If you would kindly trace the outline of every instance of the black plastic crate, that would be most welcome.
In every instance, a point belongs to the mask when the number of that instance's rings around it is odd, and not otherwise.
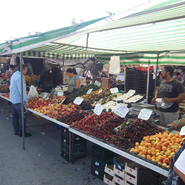
[[[112,152],[104,148],[97,145],[97,146],[92,145],[92,159],[97,159],[103,161],[101,162],[105,162],[109,160],[114,158],[115,154]]]
[[[147,170],[140,168],[138,170],[138,177],[137,184],[140,185],[157,185],[159,184],[159,180],[160,176],[159,175],[155,173],[155,174],[148,170]]]
[[[77,143],[74,147],[74,159],[85,157],[87,154],[87,142],[83,142],[85,143],[78,144]],[[66,160],[69,162],[70,162],[69,157],[69,145],[65,143],[62,143],[61,146],[61,156]],[[71,160],[72,158],[72,148],[71,150]]]
[[[82,142],[77,144],[74,144],[74,152],[80,152],[87,151],[87,141],[86,140]],[[62,141],[61,146],[61,150],[67,152],[65,153],[69,153],[69,145],[67,143],[63,143]],[[72,149],[71,150],[72,152]]]
[[[69,132],[68,128],[62,127],[61,125],[61,133],[62,137],[64,137],[68,138],[69,136]]]
[[[103,180],[104,174],[104,169],[102,170],[98,169],[100,168],[95,167],[91,167],[91,174],[102,180]]]

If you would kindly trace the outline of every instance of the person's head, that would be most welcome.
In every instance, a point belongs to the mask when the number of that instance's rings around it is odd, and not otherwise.
[[[10,64],[10,69],[12,72],[15,68],[15,66],[11,65]]]
[[[171,66],[166,66],[163,68],[162,75],[164,78],[173,77],[174,73],[174,68]]]
[[[121,68],[120,73],[123,73],[124,72],[124,68]]]
[[[68,76],[70,77],[74,77],[72,76],[77,75],[77,73],[75,69],[73,68],[68,68],[66,71]]]
[[[22,70],[23,75],[26,75],[27,71],[27,66],[24,64],[22,64]],[[20,66],[21,68],[20,64],[18,67],[18,71],[21,71],[21,70]]]
[[[185,127],[184,125],[181,129],[179,135],[180,133],[181,137],[185,138]]]
[[[179,76],[181,74],[178,72],[176,72],[176,76]]]

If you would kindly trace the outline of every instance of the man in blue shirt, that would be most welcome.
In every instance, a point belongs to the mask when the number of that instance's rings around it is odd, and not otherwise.
[[[17,136],[22,137],[22,124],[21,107],[21,80],[20,65],[19,68],[11,77],[10,86],[10,100],[12,104],[12,113],[13,119],[14,135],[19,135]],[[24,112],[24,136],[26,137],[30,137],[31,135],[32,134],[26,133],[26,109],[24,109],[28,107],[28,99],[26,93],[26,83],[24,78],[24,74],[25,76],[27,72],[27,68],[24,64],[23,67],[23,77],[22,75],[23,83],[23,94]]]

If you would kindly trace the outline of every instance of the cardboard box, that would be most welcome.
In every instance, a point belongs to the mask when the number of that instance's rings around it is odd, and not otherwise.
[[[111,79],[109,78],[102,78],[101,84],[101,88],[104,89],[110,89]]]

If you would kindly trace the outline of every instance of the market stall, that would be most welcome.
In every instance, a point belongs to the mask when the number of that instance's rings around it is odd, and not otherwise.
[[[24,51],[23,55],[46,56],[57,58],[64,58],[67,54],[74,57],[87,55],[96,56],[97,61],[109,60],[111,55],[119,55],[121,59],[121,64],[125,65],[137,63],[151,65],[180,64],[184,64],[184,37],[185,39],[184,30],[184,2],[171,6],[167,7],[162,10],[157,9],[151,12],[145,12],[141,15],[130,17],[107,24],[105,27],[78,33],[75,38],[70,35],[68,37],[57,40],[56,37],[46,42],[35,43],[29,49],[28,45],[34,40],[28,40],[24,43]],[[161,162],[161,164],[156,161],[152,161],[147,155],[142,156],[138,155],[138,151],[133,150],[129,147],[134,147],[136,141],[127,147],[123,147],[118,146],[109,138],[100,138],[88,132],[89,124],[86,125],[87,130],[84,131],[83,128],[75,128],[76,124],[71,124],[74,120],[68,120],[69,116],[64,118],[70,122],[61,121],[65,124],[70,124],[69,131],[82,137],[103,147],[157,172],[167,177],[168,167]],[[97,96],[87,98],[90,89],[95,90],[92,87],[83,92],[74,95],[73,100],[68,99],[70,103],[74,102],[80,105],[86,97],[89,101],[91,106],[93,107],[92,102],[97,101],[94,107],[95,114],[99,116],[102,114],[106,117],[110,114],[97,113],[101,109],[107,109],[103,105],[110,102],[113,104],[107,108],[113,109],[113,105],[115,109],[109,112],[116,112],[115,110],[117,106],[121,106],[121,111],[126,113],[122,117],[117,113],[116,117],[118,122],[116,127],[120,126],[123,120],[126,116],[130,107],[126,107],[132,103],[136,103],[135,99],[129,102],[130,97],[124,97],[129,94],[128,90],[123,96],[122,102],[111,102],[115,97],[112,97],[106,94],[106,98]],[[2,55],[19,52],[21,48],[17,47],[20,43],[16,47],[16,45],[1,47],[0,51]],[[50,117],[55,122],[57,114],[56,110],[51,114],[42,109],[42,111],[34,108],[33,110],[36,115],[40,111],[39,115],[43,113],[46,117]],[[99,131],[103,130],[102,126],[97,118],[96,122],[98,126]],[[146,133],[145,137],[163,131],[159,130],[155,133]],[[95,89],[98,90],[95,94],[99,94],[103,93],[103,89]],[[114,89],[110,94],[116,94],[118,90]],[[87,118],[89,116],[84,116],[84,118],[80,117],[80,121]],[[41,37],[39,34],[37,40],[41,42]],[[177,148],[173,149],[176,150],[179,146],[179,141],[177,141]],[[79,42],[83,40],[84,42],[80,46]],[[88,102],[84,107],[90,107]],[[111,37],[111,42],[107,43],[107,37],[109,41]],[[99,110],[95,111],[98,104]],[[135,26],[134,29],[128,26]],[[179,31],[176,35],[177,27]],[[115,127],[114,127],[109,131],[113,131]],[[161,16],[162,12],[165,16]],[[79,101],[75,101],[76,97]],[[79,120],[75,120],[77,124]],[[104,34],[105,29],[107,34]],[[140,138],[139,142],[143,141]],[[60,120],[65,119],[61,117]],[[176,12],[176,14],[170,12]],[[131,35],[133,40],[131,41]],[[118,136],[115,133],[114,136]],[[147,23],[152,23],[151,25]],[[177,133],[177,138],[179,137]]]

